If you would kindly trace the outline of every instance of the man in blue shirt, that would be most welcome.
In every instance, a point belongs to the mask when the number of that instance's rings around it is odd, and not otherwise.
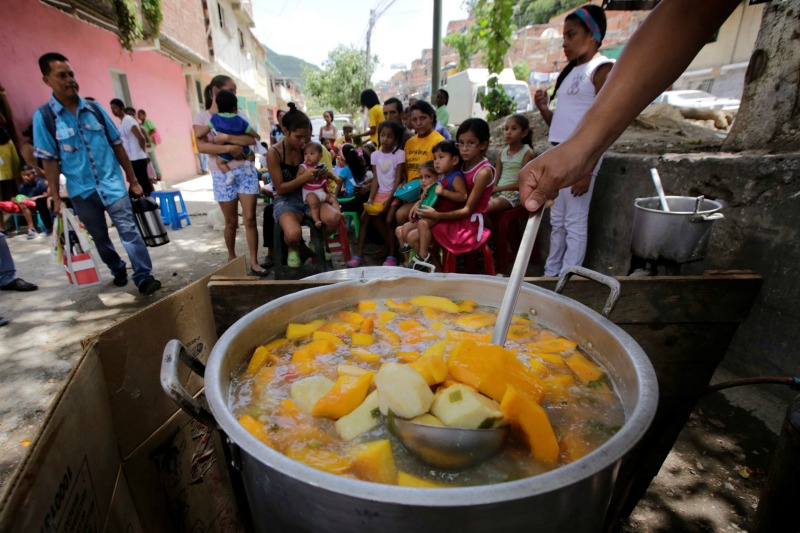
[[[104,213],[108,213],[128,254],[133,270],[132,278],[141,294],[150,296],[162,286],[152,275],[152,263],[145,244],[135,224],[132,208],[120,167],[124,170],[132,194],[139,197],[143,194],[123,145],[118,131],[102,108],[88,102],[79,96],[79,86],[68,59],[59,53],[47,53],[40,57],[39,65],[44,81],[53,91],[48,103],[49,111],[40,109],[34,113],[33,122],[35,155],[43,160],[43,164],[51,192],[58,190],[60,172],[65,175],[68,195],[81,221],[92,237],[102,260],[110,269],[116,286],[124,286],[128,280],[125,262],[119,256],[110,239]],[[53,194],[53,211],[60,214],[61,204],[60,196]]]

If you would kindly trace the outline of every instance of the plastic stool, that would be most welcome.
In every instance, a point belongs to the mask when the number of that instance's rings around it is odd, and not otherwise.
[[[344,219],[347,224],[348,219],[354,229],[355,237],[358,238],[360,230],[360,218],[356,211],[343,211]],[[339,203],[346,203],[355,199],[354,195],[353,197],[339,198]]]
[[[480,247],[473,251],[462,254],[465,259],[465,273],[475,274],[478,273],[478,252],[482,255],[484,266],[484,274],[494,276],[495,272],[492,251],[488,244],[488,238]],[[456,259],[458,255],[450,251],[436,242],[433,248],[433,253],[443,252],[443,272],[448,273],[456,273]]]
[[[313,263],[309,265],[304,264],[297,268],[291,268],[287,266],[286,261],[287,250],[284,240],[284,233],[279,223],[274,223],[274,265],[273,269],[276,280],[287,279],[298,279],[328,270],[327,262],[325,259],[325,240],[321,231],[316,228],[312,219],[305,217],[301,224],[310,228],[311,239],[314,245],[315,255]]]
[[[151,196],[158,201],[161,212],[162,221],[165,224],[171,224],[172,230],[178,230],[182,228],[181,220],[185,220],[188,226],[192,224],[180,191],[154,191]],[[178,209],[176,198],[179,200],[180,208]]]
[[[331,251],[338,249],[343,255],[345,261],[350,261],[352,258],[349,241],[347,237],[347,230],[345,220],[343,217],[336,232],[328,238],[329,248],[333,248]],[[336,244],[335,248],[331,247]]]
[[[34,226],[37,226],[41,228],[41,232],[45,232],[45,227],[41,218],[41,215],[36,210],[32,210],[32,214],[36,217],[32,217],[34,222]],[[19,234],[19,217],[23,218],[22,219],[23,223],[25,223],[24,215],[21,213],[12,213],[12,219],[14,223],[16,233]],[[33,229],[39,231],[36,227],[28,229]]]
[[[509,266],[515,259],[521,240],[522,233],[521,226],[530,214],[524,206],[520,205],[511,209],[492,214],[490,217],[493,229],[493,235],[495,246],[495,256],[497,259],[497,271],[504,276],[507,275]],[[531,257],[537,257],[539,252],[534,252]]]

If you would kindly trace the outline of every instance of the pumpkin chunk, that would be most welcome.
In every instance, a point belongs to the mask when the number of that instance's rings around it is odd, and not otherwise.
[[[348,414],[358,407],[364,401],[375,373],[369,372],[360,376],[343,375],[338,378],[331,389],[315,403],[311,411],[312,416],[338,419]]]
[[[511,424],[522,431],[531,450],[532,457],[551,467],[556,465],[559,457],[559,445],[545,410],[510,384],[500,404],[500,409]]]
[[[369,481],[387,484],[396,484],[398,474],[392,451],[391,444],[388,439],[383,439],[355,446],[351,453],[353,458],[351,466],[351,470],[361,479]]]

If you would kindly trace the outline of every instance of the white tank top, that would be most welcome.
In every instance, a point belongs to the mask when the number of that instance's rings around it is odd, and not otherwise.
[[[560,86],[556,96],[558,101],[553,116],[549,132],[549,142],[554,143],[560,143],[566,140],[572,135],[578,124],[593,102],[596,96],[596,92],[593,82],[594,73],[599,66],[606,63],[613,63],[613,61],[601,55],[597,55],[588,62],[577,66],[569,73]]]

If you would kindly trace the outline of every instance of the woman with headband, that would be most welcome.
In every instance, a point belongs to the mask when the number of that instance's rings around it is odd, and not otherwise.
[[[545,122],[550,126],[549,140],[553,147],[568,139],[592,104],[610,72],[613,62],[598,52],[606,31],[606,17],[602,8],[594,5],[587,5],[579,8],[565,18],[563,32],[563,50],[569,62],[558,77],[552,99],[557,98],[557,107],[552,111],[548,105],[548,96],[544,90],[536,90],[535,103]],[[559,191],[551,210],[551,227],[550,251],[545,266],[545,276],[558,276],[566,267],[582,265],[586,251],[589,208],[595,177],[602,161],[602,156],[594,168],[573,185]]]

